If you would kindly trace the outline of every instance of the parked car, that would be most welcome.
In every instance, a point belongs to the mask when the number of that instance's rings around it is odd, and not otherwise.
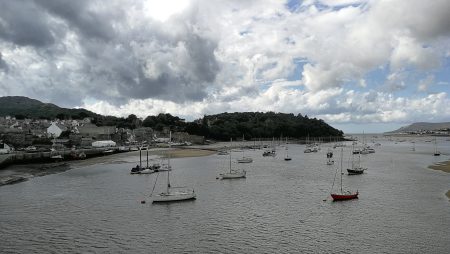
[[[25,151],[29,152],[36,151],[37,151],[37,148],[34,146],[29,146],[25,148]]]

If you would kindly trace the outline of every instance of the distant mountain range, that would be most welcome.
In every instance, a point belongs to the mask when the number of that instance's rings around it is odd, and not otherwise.
[[[4,97],[0,97],[0,116],[13,116],[17,118],[24,118],[22,117],[33,118],[52,119],[60,115],[60,116],[64,115],[73,119],[80,119],[86,117],[95,117],[100,115],[85,109],[74,109],[62,108],[56,105],[49,103],[44,103],[38,100],[27,98],[29,97],[17,96],[6,96]]]
[[[392,131],[388,133],[394,133],[407,132],[424,130],[425,131],[432,131],[450,128],[450,122],[434,123],[422,122],[418,122],[407,126],[399,128],[398,130]]]

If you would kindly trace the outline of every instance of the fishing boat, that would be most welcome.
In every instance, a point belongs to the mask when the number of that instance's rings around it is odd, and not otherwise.
[[[143,174],[151,174],[156,172],[155,169],[154,165],[149,166],[149,153],[148,149],[144,149],[146,150],[146,167],[138,173]]]
[[[142,146],[139,150],[139,164],[132,168],[130,172],[130,174],[151,174],[157,172],[156,169],[158,169],[157,165],[155,164],[150,166],[149,163],[149,153],[147,148],[146,153],[146,167],[142,166]]]
[[[343,150],[341,147],[341,153],[340,172],[340,190],[337,192],[331,192],[330,194],[333,199],[333,201],[342,201],[347,200],[354,199],[358,198],[359,193],[358,191],[354,192],[346,190],[345,192],[343,189],[342,184],[342,180],[343,156]],[[333,182],[332,189],[333,189],[336,178],[337,173],[338,171],[336,167],[336,169],[335,176]]]
[[[183,201],[196,199],[196,195],[195,190],[190,188],[184,187],[172,187],[170,183],[170,171],[172,170],[167,170],[167,179],[166,190],[163,192],[154,196],[152,202],[154,203]],[[170,154],[169,152],[168,159],[168,163],[170,169]],[[170,141],[171,139],[171,132],[170,134]],[[170,145],[169,143],[169,147],[170,149]],[[156,185],[156,180],[155,183]]]
[[[134,167],[133,166],[130,172],[130,174],[139,174],[146,168],[142,167],[142,156],[140,148],[139,151],[139,164]]]
[[[222,179],[233,179],[246,178],[246,171],[244,170],[238,170],[232,169],[231,160],[231,156],[230,154],[229,167],[229,171],[224,173],[219,174],[219,178]]]

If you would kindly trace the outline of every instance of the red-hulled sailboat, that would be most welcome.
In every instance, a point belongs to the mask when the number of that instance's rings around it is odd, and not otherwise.
[[[340,192],[330,193],[332,198],[333,198],[333,201],[340,201],[354,199],[358,198],[359,191],[354,192],[348,191],[344,191],[342,187],[342,172],[343,150],[341,147],[341,156],[340,175]],[[333,181],[333,185],[332,190],[333,188],[337,173],[337,168],[336,171],[335,176]]]

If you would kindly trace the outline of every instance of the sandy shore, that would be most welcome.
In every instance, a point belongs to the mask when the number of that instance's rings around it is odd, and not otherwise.
[[[430,169],[444,171],[442,172],[450,173],[450,161],[446,161],[444,162],[440,162],[429,166]],[[450,202],[450,189],[446,194],[446,195],[449,199]]]
[[[63,172],[70,169],[84,167],[104,163],[113,163],[117,164],[124,163],[135,163],[139,162],[139,151],[120,153],[104,156],[90,158],[83,160],[68,161],[57,163],[39,163],[31,164],[13,165],[1,170],[0,171],[0,186],[3,185],[16,183],[27,180],[33,177]],[[170,154],[171,158],[196,157],[207,156],[216,153],[216,151],[212,150],[196,148],[175,148],[171,149],[163,148],[155,148],[148,151],[149,157],[150,160],[168,156]],[[147,151],[142,151],[142,161],[146,160]]]
[[[216,153],[217,152],[212,150],[194,149],[174,149],[167,151],[168,150],[162,151],[157,151],[153,154],[159,155],[163,157],[167,157],[170,153],[170,157],[173,158],[193,157],[197,157],[206,156]]]
[[[446,161],[444,162],[440,162],[429,166],[430,169],[444,171],[442,172],[450,173],[450,161]]]

